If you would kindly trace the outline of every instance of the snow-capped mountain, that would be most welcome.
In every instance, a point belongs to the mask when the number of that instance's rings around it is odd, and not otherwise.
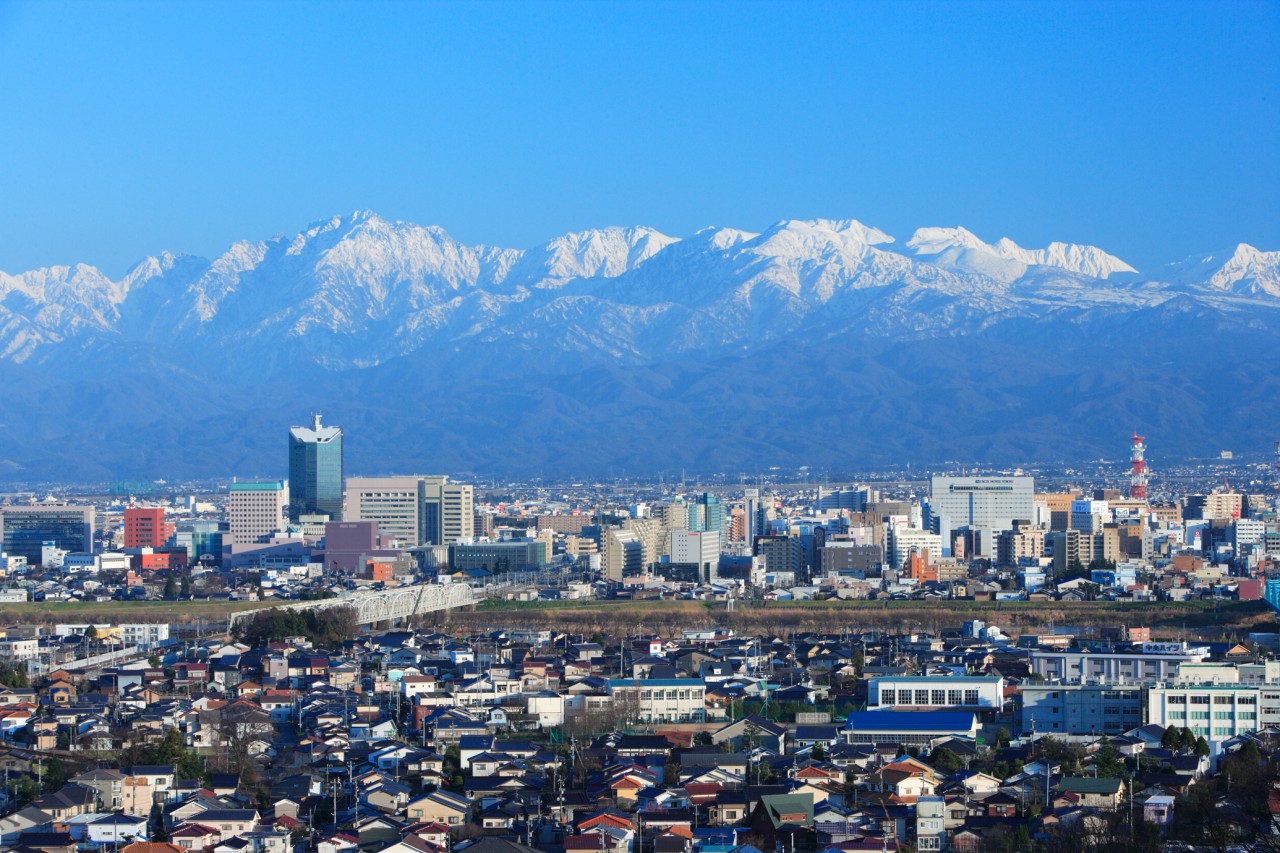
[[[1118,345],[1122,362],[1135,356],[1133,340],[1146,360],[1183,354],[1155,351],[1158,341],[1185,342],[1187,335],[1280,334],[1280,253],[1246,246],[1173,264],[1149,276],[1097,247],[1055,242],[1041,249],[1026,249],[1005,238],[990,244],[964,228],[919,228],[904,242],[857,220],[784,220],[758,233],[715,226],[678,239],[645,227],[610,227],[567,234],[528,250],[462,244],[441,228],[389,220],[363,210],[317,222],[294,236],[237,242],[214,260],[164,253],[144,259],[117,282],[85,264],[0,276],[0,392],[23,393],[35,372],[47,383],[101,381],[157,375],[156,390],[178,383],[211,383],[252,409],[259,388],[302,387],[330,397],[329,408],[360,410],[362,395],[432,386],[440,394],[515,394],[511,384],[485,385],[500,375],[540,388],[581,372],[592,388],[604,377],[666,376],[657,386],[622,397],[670,407],[665,364],[719,364],[732,373],[758,374],[761,358],[771,359],[762,384],[817,371],[834,383],[870,383],[890,409],[931,387],[939,375],[885,353],[943,351],[982,361],[993,348],[1024,348],[1023,367],[1084,352],[1073,365],[1107,370],[1093,355]],[[554,409],[529,430],[553,434],[577,402]],[[979,399],[999,400],[977,375],[960,381]],[[769,397],[727,377],[725,387],[756,396],[739,404],[750,409]],[[476,439],[460,429],[453,437],[461,458]],[[486,419],[487,403],[479,403],[467,415]],[[617,387],[598,398],[613,405]]]

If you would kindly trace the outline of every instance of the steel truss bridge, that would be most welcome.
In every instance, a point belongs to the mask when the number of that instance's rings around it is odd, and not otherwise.
[[[360,625],[403,619],[418,615],[473,605],[488,597],[486,590],[478,592],[465,583],[423,583],[385,590],[357,592],[346,596],[278,605],[278,609],[295,611],[328,609],[338,607],[353,607]],[[250,618],[262,609],[254,609],[231,614],[228,631],[240,620]]]

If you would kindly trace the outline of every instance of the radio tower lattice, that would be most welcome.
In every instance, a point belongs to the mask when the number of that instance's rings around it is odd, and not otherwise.
[[[1132,437],[1131,464],[1132,468],[1129,498],[1137,500],[1146,500],[1148,496],[1148,467],[1145,458],[1145,437],[1139,435],[1135,432]]]

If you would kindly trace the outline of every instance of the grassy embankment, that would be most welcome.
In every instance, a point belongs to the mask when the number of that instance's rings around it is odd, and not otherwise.
[[[1122,625],[1151,628],[1154,638],[1210,640],[1244,636],[1251,631],[1277,631],[1277,615],[1261,602],[1083,602],[1079,603],[952,601],[926,602],[902,601],[877,602],[853,601],[772,602],[748,606],[739,601],[731,614],[723,604],[682,601],[619,601],[518,602],[488,601],[471,611],[450,614],[448,621],[451,625],[484,628],[520,627],[562,629],[586,633],[648,630],[665,634],[689,628],[725,625],[741,633],[785,634],[808,631],[829,632],[872,630],[876,629],[937,631],[959,628],[962,622],[977,618],[1012,633],[1042,632],[1053,626],[1096,633],[1101,628]]]
[[[476,630],[510,628],[543,628],[602,635],[646,632],[670,635],[687,628],[727,626],[742,634],[789,634],[808,631],[917,630],[933,632],[957,628],[966,620],[979,619],[1013,633],[1041,632],[1053,626],[1096,633],[1101,628],[1122,625],[1151,628],[1155,638],[1196,640],[1241,639],[1251,631],[1280,631],[1275,613],[1260,602],[1187,602],[1183,603],[910,601],[843,601],[736,603],[734,612],[727,612],[724,604],[689,601],[589,601],[551,602],[487,601],[476,607],[431,615],[436,625],[445,630]],[[74,622],[164,621],[179,624],[224,623],[230,613],[273,606],[272,602],[153,601],[90,603],[44,602],[0,607],[0,624]]]
[[[272,606],[273,602],[224,601],[59,602],[55,601],[5,605],[0,605],[0,624],[26,623],[85,622],[109,623],[130,622],[165,622],[182,624],[211,623],[225,623],[230,613]]]

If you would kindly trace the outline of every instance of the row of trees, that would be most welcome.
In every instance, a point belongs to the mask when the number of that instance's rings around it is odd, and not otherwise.
[[[257,611],[247,618],[236,623],[234,634],[238,640],[253,646],[278,641],[291,636],[302,636],[318,647],[330,648],[353,639],[359,635],[360,628],[357,611],[353,607],[344,605],[321,609],[295,610],[272,608]]]

